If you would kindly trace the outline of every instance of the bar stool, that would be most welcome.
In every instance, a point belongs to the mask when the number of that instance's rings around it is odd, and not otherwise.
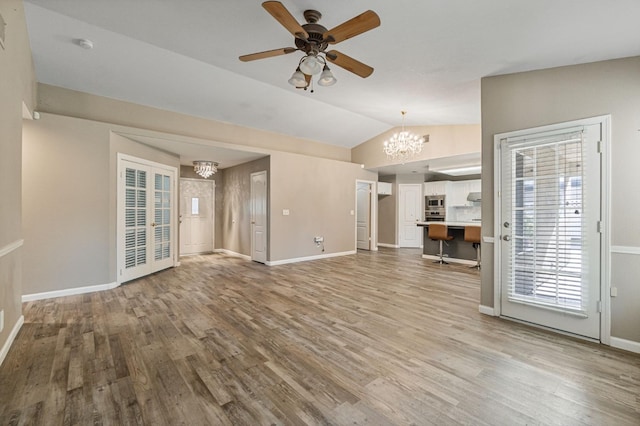
[[[452,240],[454,237],[448,235],[448,229],[447,225],[430,223],[428,227],[428,238],[435,241],[439,241],[439,260],[433,263],[449,264],[443,260],[443,242]]]
[[[465,226],[464,231],[464,240],[467,242],[471,242],[476,250],[476,265],[472,266],[472,268],[476,268],[480,269],[481,265],[480,260],[481,233],[481,227],[477,226]]]

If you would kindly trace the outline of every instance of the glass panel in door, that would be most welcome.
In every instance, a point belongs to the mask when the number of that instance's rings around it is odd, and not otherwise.
[[[599,157],[596,143],[599,139],[597,128],[543,136],[502,141],[501,180],[501,248],[502,278],[501,314],[510,317],[593,338],[599,338],[599,316],[597,305],[599,298],[600,237],[597,229],[600,207]]]

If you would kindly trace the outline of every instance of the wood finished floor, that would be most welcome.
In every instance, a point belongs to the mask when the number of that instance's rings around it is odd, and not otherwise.
[[[25,303],[25,323],[0,370],[0,424],[28,424],[267,425],[271,424],[474,425],[640,425],[640,356],[478,314],[479,273],[464,266],[436,265],[420,258],[418,250],[381,249],[378,253],[363,252],[350,256],[272,267],[218,254],[184,258],[180,267],[149,276],[110,291]]]

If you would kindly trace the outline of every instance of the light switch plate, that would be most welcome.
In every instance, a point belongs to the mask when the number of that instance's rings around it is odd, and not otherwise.
[[[290,210],[288,209],[283,209],[282,212],[283,216],[287,216],[290,215]]]

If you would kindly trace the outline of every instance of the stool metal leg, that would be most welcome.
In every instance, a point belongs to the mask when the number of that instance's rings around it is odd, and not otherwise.
[[[433,263],[445,264],[449,264],[449,263],[443,260],[443,240],[439,240],[439,260],[434,261]]]

